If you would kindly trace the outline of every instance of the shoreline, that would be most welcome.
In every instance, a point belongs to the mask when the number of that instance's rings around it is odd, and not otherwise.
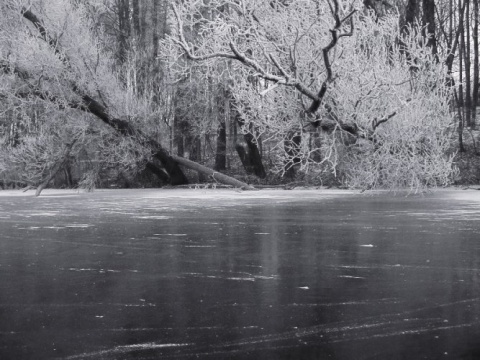
[[[254,190],[244,190],[232,188],[214,188],[206,187],[188,188],[184,187],[150,188],[114,189],[100,188],[90,192],[80,189],[54,189],[50,188],[43,190],[41,194],[38,198],[44,198],[60,196],[85,196],[94,197],[98,195],[106,196],[110,195],[135,196],[158,198],[180,197],[185,198],[191,197],[194,198],[200,197],[204,198],[213,197],[231,197],[231,196],[248,198],[271,197],[296,198],[301,201],[304,195],[308,195],[305,199],[312,196],[316,197],[342,195],[373,196],[377,195],[381,196],[402,197],[421,197],[430,195],[451,193],[456,194],[467,193],[477,198],[473,195],[478,193],[480,199],[480,185],[476,186],[452,186],[441,188],[429,188],[416,192],[407,189],[387,190],[370,190],[366,191],[351,189],[347,189],[320,187],[296,187],[292,189],[286,189],[282,187],[265,187]],[[0,197],[35,197],[35,188],[25,191],[21,189],[13,190],[0,190]]]

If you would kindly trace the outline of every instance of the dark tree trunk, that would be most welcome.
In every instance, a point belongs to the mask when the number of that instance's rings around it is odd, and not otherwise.
[[[464,152],[465,150],[463,142],[464,117],[462,112],[464,104],[463,97],[463,57],[465,45],[464,40],[465,42],[463,18],[459,23],[460,38],[459,59],[459,92],[457,97],[458,117],[459,124],[458,128],[459,138],[459,151]],[[461,4],[461,0],[458,0],[459,9]]]
[[[177,155],[184,157],[185,155],[185,140],[183,135],[177,133],[176,140],[175,140],[177,147]]]
[[[476,128],[476,111],[478,103],[479,83],[479,44],[478,40],[479,20],[479,11],[478,0],[474,0],[474,16],[473,39],[474,56],[473,75],[473,81],[472,104],[472,118],[471,124],[472,128]]]
[[[220,122],[217,135],[216,148],[215,164],[214,169],[218,171],[226,170],[226,128],[225,121]]]
[[[164,171],[160,168],[162,167],[156,165],[151,162],[148,162],[146,165],[146,169],[159,178],[164,184],[168,184],[170,180],[170,178],[168,174]]]
[[[64,168],[65,178],[66,183],[68,188],[72,188],[73,186],[73,180],[70,161],[67,161],[65,164]]]
[[[246,143],[242,142],[238,142],[234,145],[240,160],[247,174],[251,175],[252,173],[253,175],[253,168],[250,162],[250,160],[248,154],[248,149]]]
[[[465,152],[465,149],[463,141],[463,121],[462,108],[460,105],[460,101],[455,90],[454,92],[456,100],[457,115],[459,124],[458,127],[458,134],[459,148],[459,152]]]
[[[256,142],[255,143],[253,135],[248,133],[244,135],[244,142],[238,142],[235,144],[235,148],[244,167],[247,174],[254,175],[262,179],[266,177],[266,173],[263,164],[260,152]]]
[[[293,178],[296,173],[295,169],[295,165],[301,161],[298,157],[298,151],[302,139],[301,135],[297,132],[291,132],[285,140],[284,143],[285,151],[288,157],[288,159],[284,166],[285,176],[289,178]]]
[[[253,135],[250,133],[255,130],[250,123],[250,128],[248,133],[243,136],[243,142],[236,141],[235,148],[238,154],[247,174],[252,174],[262,179],[266,177],[266,173],[265,169],[263,165],[262,157],[258,146]],[[235,122],[241,127],[244,123],[239,114],[236,114],[235,118]]]
[[[158,55],[159,40],[158,21],[158,2],[159,1],[155,0],[153,2],[153,10],[151,15],[152,17],[152,28],[153,34],[152,38],[153,46],[153,59],[157,59]]]
[[[464,105],[464,95],[463,91],[464,91],[463,83],[464,77],[464,69],[463,67],[464,63],[464,59],[463,59],[465,52],[465,29],[463,21],[462,20],[459,24],[460,35],[459,58],[459,86],[458,103],[461,109],[463,109]],[[460,7],[461,0],[459,0],[459,5]]]
[[[196,136],[191,143],[192,143],[191,148],[189,159],[193,161],[199,162],[202,158],[202,144],[200,136]]]
[[[149,11],[150,7],[148,2],[146,1],[141,1],[140,12],[140,30],[141,28],[140,37],[141,35],[140,41],[143,46],[145,46],[145,42],[147,30],[148,29],[147,22],[147,13],[149,13]]]
[[[321,141],[320,132],[316,131],[310,134],[310,151],[313,151],[312,158],[314,161],[319,162],[322,160],[322,154],[320,149],[321,147]]]
[[[132,0],[132,13],[133,27],[135,35],[137,42],[140,40],[141,36],[140,15],[140,13],[139,0]]]
[[[407,31],[408,27],[413,25],[417,17],[418,9],[418,5],[417,0],[408,0],[407,7],[406,5],[405,20],[405,26],[402,31]]]
[[[180,120],[178,116],[175,116],[174,121],[174,144],[176,145],[177,149],[177,155],[184,157],[185,153],[185,138],[184,134],[186,134],[186,129],[185,122],[181,120]]]
[[[425,28],[424,35],[428,36],[427,46],[428,46],[432,49],[432,53],[435,57],[436,61],[438,61],[438,54],[436,37],[435,28],[436,30],[435,23],[435,0],[423,0],[423,10],[422,23]]]
[[[252,134],[245,134],[244,136],[248,149],[248,155],[253,168],[253,173],[258,177],[262,179],[266,177],[266,173],[264,168],[260,151],[259,147]]]
[[[472,94],[471,93],[471,67],[470,52],[471,48],[470,43],[470,0],[466,0],[466,7],[465,28],[464,52],[465,74],[465,115],[466,119],[465,119],[467,127],[471,127]]]
[[[119,46],[118,55],[118,59],[120,63],[124,63],[126,59],[128,51],[128,43],[131,31],[130,24],[130,15],[129,0],[117,0],[118,22],[119,27],[118,32],[118,38]]]
[[[189,144],[191,144],[191,147],[189,157],[190,160],[196,162],[200,162],[202,158],[202,142],[200,136],[196,136],[189,140]],[[205,173],[197,171],[198,175],[198,181],[201,183],[206,181]]]
[[[449,42],[447,51],[448,55],[445,61],[447,68],[447,72],[449,76],[447,80],[451,86],[455,85],[453,79],[451,75],[456,52],[458,47],[461,42],[462,27],[464,16],[466,3],[464,3],[462,7],[461,1],[458,1],[458,12],[459,10],[458,18],[453,18],[449,25],[451,28],[451,37]],[[453,23],[453,20],[458,21],[458,25]],[[461,51],[459,51],[459,56],[462,56]],[[454,0],[451,0],[452,8]],[[457,30],[452,31],[454,27]]]

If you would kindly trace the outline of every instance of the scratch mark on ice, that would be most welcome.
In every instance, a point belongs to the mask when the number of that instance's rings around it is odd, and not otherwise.
[[[161,234],[154,234],[152,235],[159,236],[163,235],[172,236],[187,236],[187,234],[182,234],[168,233],[165,233]]]
[[[188,346],[193,344],[177,343],[179,344],[171,343],[162,344],[154,343],[140,343],[142,344],[123,345],[114,347],[113,349],[109,349],[93,352],[70,356],[65,359],[74,359],[95,358],[99,358],[99,356],[111,354],[125,354],[136,351],[149,350],[163,348],[167,348]]]
[[[214,248],[217,246],[213,245],[186,245],[183,247],[188,248]]]

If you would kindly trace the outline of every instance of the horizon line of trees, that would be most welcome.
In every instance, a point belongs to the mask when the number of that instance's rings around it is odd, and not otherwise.
[[[407,187],[413,189],[451,184],[459,174],[455,166],[457,152],[477,153],[475,133],[478,101],[478,2],[469,0],[341,0],[295,2],[280,0],[261,2],[250,0],[172,1],[140,0],[56,0],[48,1],[6,0],[0,6],[0,157],[0,180],[5,187],[14,184],[37,188],[37,193],[50,184],[91,189],[101,186],[157,186],[205,182],[225,183],[237,187],[252,188],[247,183],[266,184],[292,182],[346,186],[363,189]]]

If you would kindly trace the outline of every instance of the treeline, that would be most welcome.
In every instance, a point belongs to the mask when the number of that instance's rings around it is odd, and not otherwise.
[[[447,185],[458,179],[459,152],[476,155],[475,123],[478,94],[478,3],[465,0],[351,1],[341,0],[296,2],[275,0],[262,2],[250,1],[84,0],[21,1],[7,0],[0,5],[0,148],[0,182],[3,187],[36,187],[39,193],[45,186],[94,188],[108,186],[129,187],[206,182],[219,182],[241,187],[256,184],[299,182],[316,185],[339,185],[362,189],[407,187],[412,189]]]

